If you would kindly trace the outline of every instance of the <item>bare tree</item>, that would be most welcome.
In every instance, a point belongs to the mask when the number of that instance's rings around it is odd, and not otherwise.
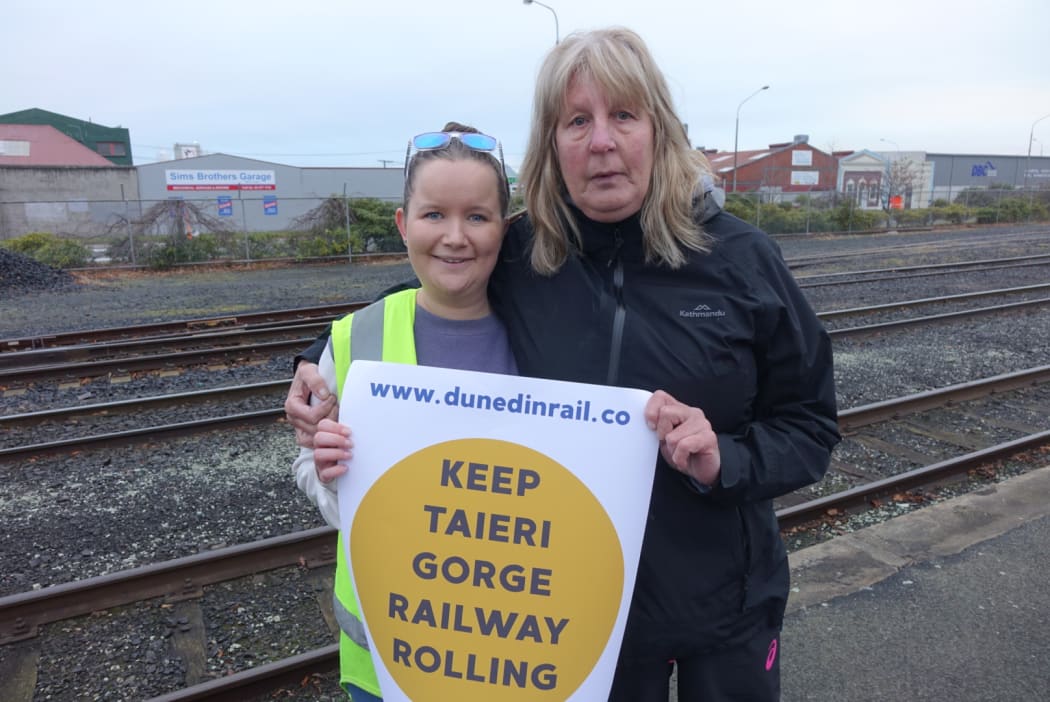
[[[187,200],[174,200],[160,201],[148,208],[137,218],[127,218],[121,215],[113,215],[107,227],[107,234],[114,236],[110,249],[110,255],[115,259],[134,260],[131,251],[132,239],[136,237],[152,264],[169,264],[199,258],[204,252],[192,256],[182,255],[189,247],[191,240],[203,234],[212,234],[215,240],[208,255],[232,253],[236,231],[230,222],[205,211],[205,204]],[[147,239],[160,236],[162,243],[147,244]],[[156,254],[161,250],[166,252],[162,259],[157,259]]]
[[[349,201],[341,197],[331,196],[321,201],[321,203],[307,212],[294,218],[291,223],[291,228],[295,230],[308,231],[317,234],[327,231],[339,229],[345,230],[347,226],[357,221]]]
[[[920,183],[921,175],[921,166],[908,158],[888,160],[880,181],[880,201],[883,208],[888,214],[893,214],[891,205],[895,197],[901,197],[902,207],[906,206],[910,203],[911,194]]]

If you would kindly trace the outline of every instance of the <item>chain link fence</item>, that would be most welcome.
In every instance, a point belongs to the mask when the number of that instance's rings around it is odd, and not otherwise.
[[[355,254],[400,252],[404,250],[393,216],[399,203],[368,198],[325,198],[227,197],[222,195],[206,199],[124,200],[29,202],[0,202],[0,244],[55,266],[124,265],[162,268],[187,263],[219,261],[301,260],[340,257],[351,260]],[[866,231],[948,225],[1050,221],[1050,187],[1020,188],[1005,186],[997,188],[946,188],[900,194],[826,191],[786,192],[769,189],[728,195],[725,209],[771,234]]]
[[[902,193],[851,191],[782,191],[767,189],[728,195],[726,210],[772,234],[862,231],[971,224],[990,224],[1050,221],[1050,188],[1016,188],[1004,186],[997,188],[938,188],[926,191],[912,190]]]
[[[334,257],[352,258],[354,254],[404,251],[394,220],[394,213],[399,203],[367,198],[324,198],[228,197],[220,196],[209,199],[171,199],[152,201],[94,201],[0,202],[0,244],[38,258],[41,249],[62,250],[62,261],[44,261],[69,267],[71,258],[82,265],[126,265],[159,267],[202,261],[248,261]]]

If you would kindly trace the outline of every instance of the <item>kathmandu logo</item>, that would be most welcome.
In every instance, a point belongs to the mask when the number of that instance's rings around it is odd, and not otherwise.
[[[714,310],[706,304],[700,304],[691,310],[679,310],[679,316],[686,318],[700,318],[725,317],[725,312],[721,310]]]

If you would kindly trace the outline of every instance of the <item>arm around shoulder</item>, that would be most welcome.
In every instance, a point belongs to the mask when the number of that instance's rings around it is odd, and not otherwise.
[[[322,482],[318,469],[315,453],[316,449],[312,445],[301,447],[299,455],[293,462],[292,469],[298,487],[320,510],[327,523],[336,528],[340,527],[339,505],[335,481]],[[334,398],[335,392],[335,371],[330,352],[326,349],[317,368],[320,377],[324,379],[326,387]],[[310,400],[312,405],[317,406],[322,402],[315,397]]]

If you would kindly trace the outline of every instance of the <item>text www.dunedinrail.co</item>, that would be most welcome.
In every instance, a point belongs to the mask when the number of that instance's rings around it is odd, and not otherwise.
[[[569,421],[598,422],[606,424],[624,426],[631,422],[631,416],[628,411],[620,409],[594,409],[590,400],[578,400],[568,402],[534,398],[528,393],[518,393],[512,396],[495,395],[464,391],[457,385],[443,393],[438,389],[405,385],[370,382],[371,393],[374,398],[458,407],[479,411],[500,412],[537,416]]]

